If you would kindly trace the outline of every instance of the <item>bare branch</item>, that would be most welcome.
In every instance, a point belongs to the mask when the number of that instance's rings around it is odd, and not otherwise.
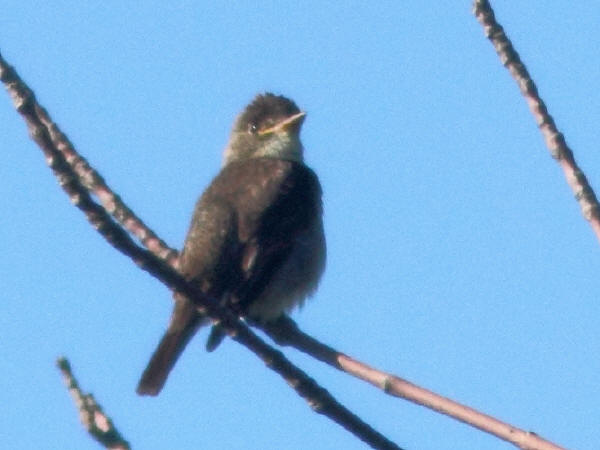
[[[57,359],[57,366],[61,372],[65,383],[79,412],[81,422],[91,436],[105,448],[117,450],[128,450],[131,448],[129,444],[118,431],[111,420],[103,411],[101,407],[96,401],[93,395],[83,393],[75,377],[72,372],[70,364],[66,358],[62,357]]]
[[[7,88],[13,99],[16,109],[22,113],[27,108],[32,108],[31,114],[24,115],[25,118],[34,116],[43,128],[56,151],[60,153],[84,187],[98,198],[106,211],[120,224],[158,257],[174,265],[178,252],[170,248],[139,218],[132,211],[107,185],[102,177],[76,150],[67,137],[52,120],[45,109],[36,101],[33,93],[29,88],[15,73],[13,79]],[[8,65],[6,66],[7,76],[11,77]],[[43,149],[47,157],[51,157],[47,149]],[[30,120],[28,124],[31,130],[34,125]],[[31,136],[39,143],[38,138]]]
[[[596,236],[600,241],[600,206],[594,192],[582,170],[576,164],[573,153],[567,144],[563,135],[557,128],[553,118],[549,113],[545,104],[539,95],[536,85],[504,31],[503,27],[497,23],[493,10],[487,0],[475,0],[473,8],[473,13],[484,29],[485,34],[491,42],[504,66],[508,69],[526,100],[553,158],[557,160],[562,168],[568,184],[571,188],[585,218],[589,221]]]
[[[218,321],[231,338],[245,346],[255,354],[272,370],[278,373],[317,412],[328,417],[374,448],[387,449],[400,449],[397,445],[379,433],[342,405],[326,390],[318,385],[315,381],[285,358],[283,354],[269,346],[256,335],[230,311],[219,306],[217,302],[205,296],[199,289],[187,283],[185,279],[171,267],[152,253],[137,246],[123,229],[119,228],[103,207],[94,202],[66,160],[64,155],[57,149],[51,135],[58,136],[61,131],[47,118],[47,114],[37,102],[33,93],[0,55],[0,79],[5,85],[14,102],[15,107],[27,123],[30,134],[45,154],[47,162],[72,202],[83,212],[94,227],[113,247],[128,256],[138,265],[172,289],[180,292],[194,302],[202,313],[208,315],[213,321]],[[51,123],[55,129],[51,132],[44,123]]]
[[[509,442],[522,449],[539,450],[561,450],[559,446],[545,440],[534,433],[525,431],[481,412],[425,389],[397,376],[378,370],[363,363],[322,343],[301,331],[297,326],[294,321],[287,317],[283,317],[276,322],[264,325],[254,324],[262,328],[280,345],[289,345],[339,370],[346,372],[379,388],[388,394],[399,397],[441,413]]]

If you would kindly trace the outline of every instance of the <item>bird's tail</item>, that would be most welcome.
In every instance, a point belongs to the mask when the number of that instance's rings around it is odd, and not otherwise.
[[[156,396],[161,391],[172,368],[190,340],[194,335],[199,327],[203,322],[203,317],[197,313],[195,306],[186,299],[182,298],[175,301],[175,308],[168,328],[151,358],[141,377],[136,391],[140,395],[147,395]]]

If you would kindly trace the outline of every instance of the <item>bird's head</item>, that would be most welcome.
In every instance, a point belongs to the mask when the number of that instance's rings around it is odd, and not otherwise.
[[[265,157],[303,162],[303,150],[299,135],[305,115],[292,100],[266,92],[257,96],[244,110],[235,121],[228,144],[225,150],[223,164],[224,166],[235,161]]]

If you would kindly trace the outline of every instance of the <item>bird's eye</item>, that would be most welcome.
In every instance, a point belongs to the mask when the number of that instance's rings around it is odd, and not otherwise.
[[[255,134],[258,132],[258,128],[256,124],[254,123],[250,123],[249,125],[248,123],[248,128],[247,130],[249,134]]]

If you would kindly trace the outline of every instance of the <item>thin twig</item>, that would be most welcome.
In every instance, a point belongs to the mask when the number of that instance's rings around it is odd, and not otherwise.
[[[515,80],[521,92],[528,104],[531,112],[541,132],[552,157],[556,159],[562,168],[566,179],[574,194],[575,198],[579,204],[584,218],[588,220],[599,241],[600,239],[600,206],[594,192],[582,170],[576,164],[572,150],[568,146],[562,133],[557,129],[556,125],[545,104],[539,95],[536,85],[504,31],[503,27],[498,24],[491,6],[487,0],[475,0],[473,8],[473,13],[484,29],[485,34],[493,45],[501,61]]]
[[[61,186],[75,205],[85,214],[89,221],[114,248],[130,257],[135,263],[172,289],[180,292],[196,304],[201,311],[215,321],[219,321],[224,330],[236,341],[245,346],[260,358],[267,366],[285,379],[294,389],[315,411],[328,417],[374,448],[387,449],[400,449],[397,445],[375,430],[350,411],[344,407],[326,390],[318,385],[315,381],[285,358],[283,354],[269,346],[256,335],[230,311],[219,306],[217,302],[208,298],[198,289],[190,284],[166,262],[157,258],[153,253],[137,246],[125,231],[114,222],[104,208],[94,202],[62,154],[55,146],[50,131],[38,115],[41,110],[47,116],[37,102],[33,93],[0,55],[0,79],[5,85],[14,102],[15,107],[27,123],[30,134],[45,154],[47,162],[57,177]]]
[[[117,430],[112,421],[104,412],[92,394],[87,394],[82,391],[75,377],[72,372],[70,364],[66,358],[62,357],[57,359],[57,366],[61,372],[65,383],[79,412],[81,422],[90,435],[105,448],[116,450],[130,450],[130,445]]]

